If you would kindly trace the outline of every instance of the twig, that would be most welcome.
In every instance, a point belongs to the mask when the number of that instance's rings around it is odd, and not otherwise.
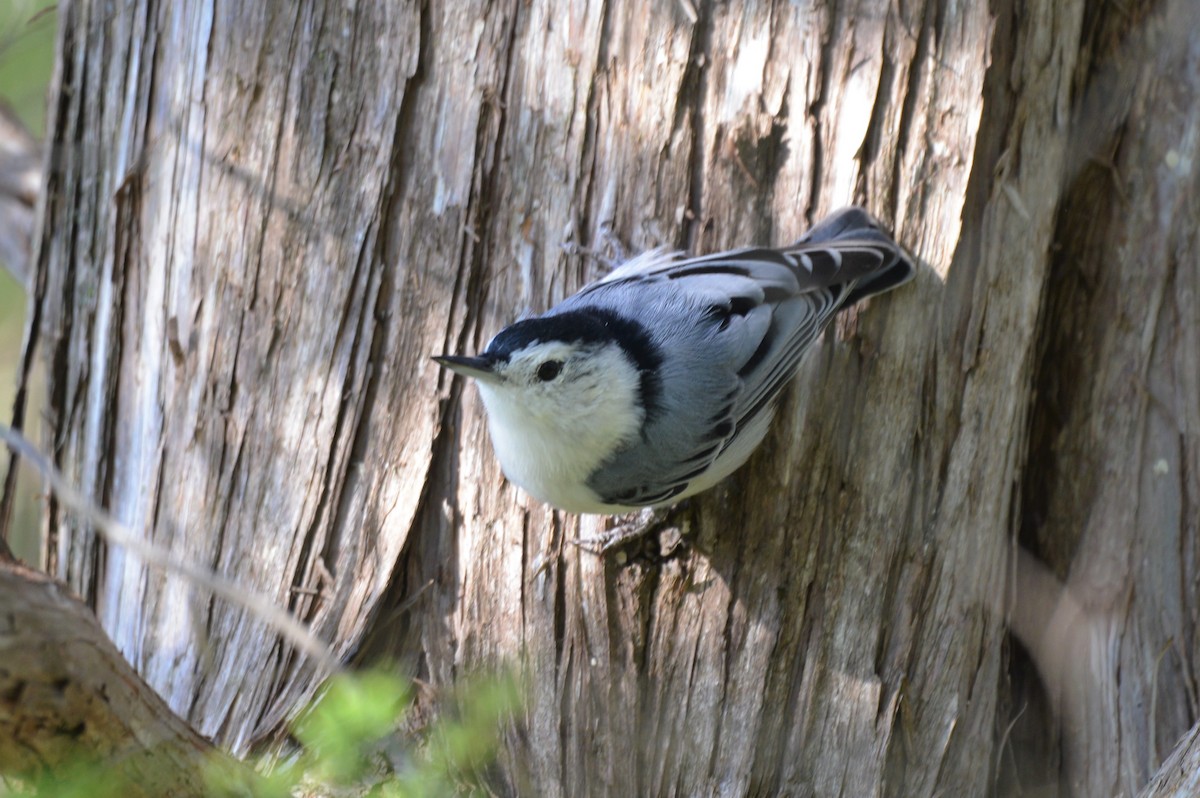
[[[275,630],[287,641],[331,671],[340,670],[341,666],[328,647],[305,626],[266,597],[243,587],[229,579],[190,563],[139,537],[128,527],[118,521],[69,484],[48,459],[17,431],[0,423],[0,438],[18,455],[26,459],[47,481],[60,501],[85,519],[111,545],[121,546],[140,557],[145,563],[181,576],[244,609]]]

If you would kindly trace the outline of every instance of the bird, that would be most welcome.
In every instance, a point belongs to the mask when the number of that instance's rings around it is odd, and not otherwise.
[[[659,248],[638,254],[542,314],[514,322],[495,335],[480,355],[444,354],[433,358],[439,365],[476,382],[485,410],[494,451],[507,478],[537,500],[572,513],[612,515],[671,505],[715,486],[745,463],[767,434],[780,393],[796,374],[804,354],[839,312],[863,299],[900,286],[914,275],[913,261],[870,214],[858,206],[833,213],[789,247],[751,247],[693,257]]]

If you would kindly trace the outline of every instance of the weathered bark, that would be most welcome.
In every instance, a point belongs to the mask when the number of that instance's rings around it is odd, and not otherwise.
[[[50,383],[51,452],[72,479],[153,540],[277,597],[349,656],[393,656],[436,685],[476,667],[512,659],[524,665],[529,700],[507,743],[497,786],[508,793],[982,795],[1013,782],[1059,780],[1083,795],[1131,792],[1196,717],[1194,656],[1197,439],[1195,300],[1194,127],[1194,75],[1189,0],[1093,5],[1082,0],[978,3],[556,3],[512,1],[484,4],[124,4],[117,13],[80,3],[64,6],[60,84],[49,127],[56,148],[34,286]],[[590,245],[605,222],[638,247],[661,243],[704,251],[751,242],[786,243],[828,210],[855,200],[873,208],[928,266],[916,283],[853,314],[808,360],[764,449],[734,479],[679,511],[690,542],[666,562],[622,567],[563,544],[601,522],[550,512],[503,483],[475,395],[428,363],[428,353],[471,350],[520,312],[543,309],[597,275],[595,264],[562,252],[565,240]],[[90,541],[52,504],[53,568],[84,594],[137,669],[200,729],[241,751],[313,689],[313,670],[236,611]],[[1121,530],[1122,609],[1143,607],[1115,627],[1123,712],[1116,728],[1085,698],[1081,716],[1025,710],[1030,658],[1007,655],[1004,598],[1017,537],[1069,579],[1113,560],[1106,528]],[[1142,553],[1161,523],[1175,523],[1176,579],[1159,579]],[[1066,756],[1036,762],[1008,749],[1012,717],[1016,741],[1051,740]],[[1142,660],[1167,634],[1180,646],[1165,682]],[[1148,426],[1173,419],[1171,453],[1146,448]],[[1150,124],[1170,108],[1179,126],[1156,139]],[[1111,157],[1117,167],[1103,185],[1093,161]],[[1180,379],[1166,392],[1150,361]],[[1159,46],[1121,49],[1139,31]],[[1153,481],[1159,457],[1178,479]],[[1144,491],[1123,504],[1117,486]]]
[[[46,220],[36,295],[48,357],[52,423],[62,435],[64,472],[123,520],[175,554],[212,565],[288,606],[346,653],[353,648],[406,538],[429,458],[436,401],[431,387],[400,390],[424,364],[423,349],[408,338],[443,334],[449,297],[411,290],[396,263],[410,242],[380,228],[395,211],[405,87],[418,59],[416,12],[308,10],[280,4],[123,6],[118,11],[81,2],[62,8],[60,83],[48,128],[59,156],[48,178]],[[311,670],[242,613],[78,535],[53,506],[49,518],[53,569],[90,601],[120,648],[176,709],[188,712],[200,730],[242,749],[254,729],[271,727],[312,688]],[[420,246],[437,245],[432,229]]]
[[[1045,675],[1051,684],[1060,683],[1061,748],[1070,790],[1075,795],[1136,794],[1200,713],[1197,692],[1200,604],[1200,303],[1200,47],[1194,3],[1134,3],[1121,15],[1093,14],[1084,32],[1077,104],[1070,147],[1075,162],[1067,174],[1045,313],[1045,340],[1040,362],[1021,538],[1062,576],[1075,619],[1044,644],[1060,667]],[[1048,625],[1064,620],[1046,615]]]
[[[1200,793],[1200,724],[1197,724],[1180,740],[1171,754],[1161,765],[1154,777],[1138,795],[1142,798],[1190,798]]]
[[[160,697],[135,673],[100,628],[92,612],[52,580],[21,567],[0,562],[0,773],[38,779],[89,763],[98,763],[94,778],[106,786],[122,785],[122,795],[151,798],[212,795],[206,776],[219,767],[232,787],[239,780],[246,788],[254,777],[200,736],[168,709]]]

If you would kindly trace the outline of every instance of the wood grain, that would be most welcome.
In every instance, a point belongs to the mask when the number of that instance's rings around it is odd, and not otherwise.
[[[61,156],[48,178],[34,285],[50,385],[48,449],[70,478],[154,541],[275,597],[356,662],[386,657],[435,687],[503,662],[522,666],[528,701],[507,732],[496,791],[540,795],[984,795],[1034,786],[1092,796],[1134,792],[1198,715],[1195,693],[1197,429],[1194,51],[1184,0],[955,3],[581,2],[212,4],[66,4],[50,143]],[[429,362],[429,354],[473,352],[519,315],[543,310],[600,274],[603,266],[568,250],[600,247],[606,226],[636,248],[663,245],[702,252],[749,243],[785,244],[830,210],[853,202],[876,211],[923,264],[915,283],[845,316],[806,362],[764,447],[739,474],[675,514],[684,542],[666,562],[599,560],[565,543],[606,523],[551,512],[506,484],[492,455],[478,396]],[[120,649],[176,711],[238,753],[272,731],[313,688],[314,670],[237,610],[98,545],[54,504],[47,519],[53,568],[94,606]],[[1012,555],[1023,544],[1065,586],[1117,615],[1097,644],[1099,676],[1070,714],[1039,699],[1038,634],[1007,638],[1009,613],[1025,613]]]

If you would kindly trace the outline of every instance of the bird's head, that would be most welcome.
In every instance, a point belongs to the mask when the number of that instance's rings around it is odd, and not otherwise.
[[[591,409],[599,401],[612,402],[621,395],[619,388],[625,382],[636,382],[636,375],[628,374],[631,370],[615,344],[600,345],[560,340],[533,340],[512,351],[497,351],[494,346],[475,357],[446,355],[434,358],[439,364],[459,374],[475,379],[489,411],[493,411],[498,403],[509,403],[519,417],[544,426],[571,415],[578,409]]]
[[[644,341],[624,338],[628,330],[618,317],[579,312],[527,319],[509,326],[496,335],[482,354],[471,357],[444,355],[434,359],[444,367],[475,380],[486,408],[493,445],[508,477],[534,495],[563,507],[538,486],[549,481],[574,481],[582,484],[597,467],[638,433],[647,414],[647,401],[656,402],[656,372],[643,368],[639,359]]]

